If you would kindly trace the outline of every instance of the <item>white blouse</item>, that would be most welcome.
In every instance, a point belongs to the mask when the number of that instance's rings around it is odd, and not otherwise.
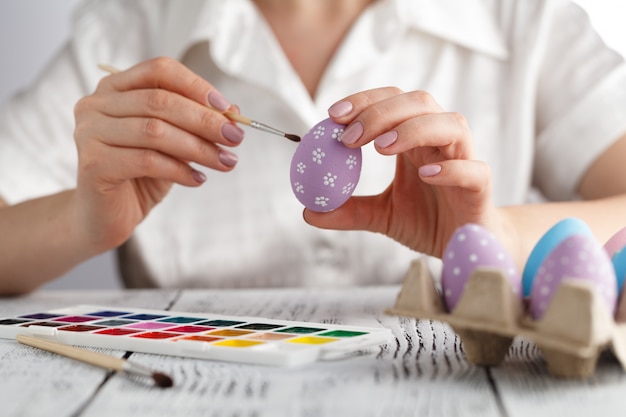
[[[250,0],[137,0],[88,1],[76,15],[72,39],[31,88],[13,100],[0,114],[0,196],[10,204],[75,186],[76,154],[73,138],[73,106],[79,98],[92,92],[103,74],[97,67],[98,62],[124,68],[151,57],[165,55],[179,59],[213,84],[246,115],[300,136],[327,115],[327,107],[341,98],[361,90],[392,85],[407,91],[420,89],[430,92],[444,109],[463,113],[471,124],[477,156],[491,165],[496,205],[525,203],[531,190],[538,189],[550,200],[575,199],[576,185],[590,164],[626,131],[626,66],[620,56],[606,47],[592,29],[583,10],[566,0],[378,0],[360,17],[340,47],[322,79],[315,98],[311,98],[281,50],[270,29]],[[399,282],[415,253],[384,236],[370,233],[317,230],[302,221],[302,208],[289,187],[289,166],[296,144],[258,131],[246,129],[246,140],[235,150],[240,162],[230,174],[203,169],[209,180],[197,190],[176,185],[165,200],[138,226],[130,242],[121,249],[124,277],[129,286],[196,287],[329,286]],[[356,194],[374,194],[383,191],[393,178],[395,158],[378,155],[371,144],[364,147],[363,170]]]

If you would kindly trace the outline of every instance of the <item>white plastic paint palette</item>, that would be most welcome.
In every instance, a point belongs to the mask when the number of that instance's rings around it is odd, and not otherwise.
[[[297,366],[318,360],[331,359],[349,355],[359,350],[386,343],[392,335],[388,329],[266,319],[267,318],[227,316],[211,314],[179,313],[169,311],[83,305],[0,319],[0,337],[13,339],[17,334],[28,334],[66,344],[205,359],[279,366]]]

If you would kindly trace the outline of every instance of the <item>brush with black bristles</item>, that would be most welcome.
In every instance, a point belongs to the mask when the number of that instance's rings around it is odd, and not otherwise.
[[[300,136],[293,134],[286,133],[277,129],[244,116],[230,111],[221,112],[216,109],[209,107],[211,109],[223,115],[232,121],[240,123],[262,131],[285,137],[290,140],[296,142],[300,142],[301,140]],[[116,74],[120,72],[120,70],[109,65],[103,64],[99,64],[98,67],[103,70],[111,74]]]
[[[173,386],[173,382],[172,378],[165,374],[160,372],[156,372],[142,365],[108,355],[50,341],[35,337],[20,334],[16,336],[16,340],[20,343],[65,356],[76,360],[94,365],[103,368],[143,377],[151,378],[158,387],[166,388]]]

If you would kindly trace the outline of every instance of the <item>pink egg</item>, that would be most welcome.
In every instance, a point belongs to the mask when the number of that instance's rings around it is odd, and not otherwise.
[[[619,251],[626,246],[626,226],[613,235],[604,245],[605,250],[606,250],[610,257],[612,257]]]
[[[352,194],[359,180],[362,161],[361,148],[352,149],[345,146],[340,139],[345,127],[329,119],[325,119],[313,127],[302,139],[295,152],[291,162],[290,179],[293,192],[298,200],[308,209],[319,212],[325,212],[333,210],[343,205]]]
[[[514,293],[521,297],[522,291],[520,275],[511,256],[501,243],[496,239],[494,235],[480,225],[474,224],[466,224],[455,231],[443,252],[442,286],[444,301],[449,311],[453,310],[463,293],[467,281],[476,269],[482,267],[502,268],[511,283]]]
[[[537,271],[531,292],[529,306],[531,315],[535,319],[540,319],[548,309],[554,295],[561,282],[570,279],[582,279],[593,283],[608,307],[610,312],[614,314],[617,298],[617,286],[615,273],[611,261],[606,252],[594,238],[586,235],[576,234],[565,239],[549,253]]]

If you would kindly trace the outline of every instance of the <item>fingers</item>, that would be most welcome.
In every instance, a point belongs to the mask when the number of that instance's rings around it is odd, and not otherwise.
[[[131,68],[103,78],[94,94],[81,100],[76,107],[77,118],[92,109],[114,117],[127,117],[131,116],[157,118],[177,126],[209,141],[228,146],[237,146],[243,139],[245,132],[219,112],[231,109],[231,105],[212,85],[180,63],[169,58],[157,58],[137,64]]]
[[[434,199],[433,193],[421,194],[414,192],[408,193],[404,190],[394,190],[395,184],[389,189],[377,196],[352,197],[342,206],[331,212],[319,213],[308,210],[304,210],[304,218],[306,222],[320,228],[340,230],[363,230],[390,235],[391,218],[397,219],[402,216],[413,217],[422,211],[414,206],[428,206],[433,201],[420,201],[425,194]],[[440,191],[439,195],[450,195],[446,199],[448,204],[452,205],[451,210],[456,211],[467,211],[469,216],[477,217],[484,211],[485,205],[489,203],[491,191],[491,175],[489,167],[485,162],[474,160],[448,160],[433,164],[424,165],[418,169],[420,180]]]
[[[344,230],[364,230],[377,233],[386,233],[386,216],[379,215],[384,208],[383,203],[385,199],[384,194],[377,196],[354,196],[347,200],[345,204],[335,210],[328,212],[316,212],[305,209],[303,215],[305,221],[309,224],[323,229]]]
[[[416,91],[408,93],[402,93],[398,88],[389,87],[370,90],[350,96],[331,106],[328,113],[337,123],[350,124],[342,136],[342,141],[347,145],[361,146],[376,137],[410,118],[426,114],[442,112],[441,108],[428,93],[421,91]]]
[[[100,114],[95,116],[87,127],[89,131],[79,130],[77,136],[93,139],[97,136],[97,141],[103,144],[117,148],[121,152],[124,148],[151,149],[184,162],[194,162],[206,167],[221,171],[228,171],[234,168],[237,161],[237,156],[231,152],[173,125],[156,118],[127,117],[120,119],[111,118]],[[89,152],[90,146],[94,146],[93,141],[77,140],[77,145],[81,154]]]
[[[221,111],[229,110],[230,104],[212,85],[180,63],[170,58],[161,57],[138,63],[129,69],[104,78],[97,88],[106,91],[126,91],[142,89],[164,89],[189,98],[202,105],[210,105]]]
[[[394,155],[418,148],[438,148],[444,159],[470,159],[474,157],[470,127],[465,118],[459,113],[442,113],[427,114],[409,119],[399,124],[392,129],[381,134],[373,139],[375,146],[379,153],[386,155]]]
[[[111,93],[104,96],[95,96],[90,99],[96,102],[91,105],[106,115],[119,118],[126,117],[142,117],[158,119],[185,130],[195,135],[226,146],[236,146],[242,142],[245,132],[220,113],[210,110],[204,105],[199,104],[180,95],[161,89],[146,89],[117,93]]]
[[[488,164],[482,161],[474,160],[446,160],[434,164],[430,164],[419,167],[418,172],[421,180],[430,185],[441,187],[455,187],[480,194],[490,193],[491,187],[491,172]]]
[[[362,146],[373,141],[379,153],[386,155],[398,154],[416,148],[432,147],[439,148],[444,158],[453,159],[473,158],[471,134],[467,121],[462,114],[444,112],[431,95],[423,91],[404,93],[396,88],[388,87],[362,92],[348,97],[336,103],[329,108],[329,115],[339,123],[349,124],[342,135],[341,139],[343,143],[350,147]]]
[[[90,157],[85,157],[80,160],[79,167],[82,174],[79,178],[88,178],[97,183],[103,181],[107,184],[114,186],[133,178],[148,178],[173,182],[185,186],[200,186],[206,179],[205,175],[194,169],[189,165],[177,159],[151,149],[125,149],[123,153],[113,147],[101,146],[98,152],[93,152],[89,155],[97,155],[99,159],[105,160],[107,164],[102,164]]]
[[[160,180],[164,176],[181,184],[198,184],[199,172],[189,166],[190,161],[220,171],[229,171],[236,165],[238,156],[220,146],[236,146],[242,141],[245,132],[218,111],[229,109],[237,111],[213,86],[181,64],[168,58],[157,58],[104,78],[100,83],[95,93],[80,100],[75,107],[76,126],[75,135],[81,166],[101,165],[103,178],[119,177],[115,161],[132,161],[133,167],[157,167],[162,164],[163,171],[155,169]],[[125,179],[152,177],[152,171],[141,172],[133,170],[121,170],[119,174],[132,172],[138,176]],[[102,158],[105,154],[116,160],[112,161]],[[103,150],[101,144],[112,148]]]

